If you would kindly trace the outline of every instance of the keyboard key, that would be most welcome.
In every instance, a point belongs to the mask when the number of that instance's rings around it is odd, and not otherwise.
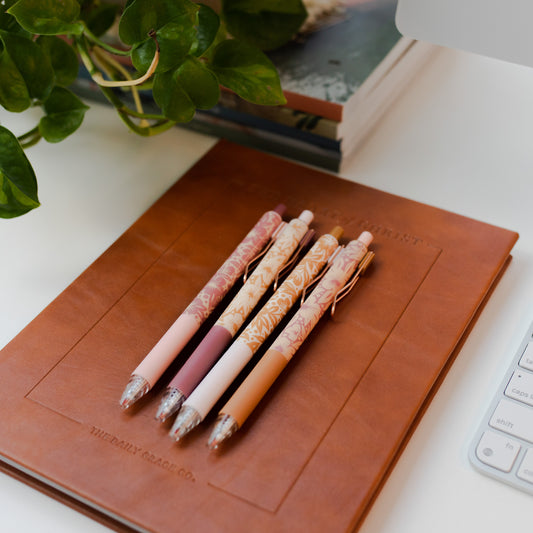
[[[533,443],[533,409],[506,399],[502,399],[498,404],[490,420],[489,425],[494,428],[502,431],[516,437],[521,438],[529,442]]]
[[[513,343],[517,348],[509,367],[492,399],[490,406],[483,417],[475,437],[470,443],[469,458],[474,466],[480,471],[502,481],[533,496],[533,313],[532,320],[519,342]]]
[[[516,370],[513,374],[505,391],[505,395],[525,403],[529,405],[533,406],[533,374],[520,370]]]
[[[533,371],[533,341],[529,342],[520,360],[519,365],[523,367]]]
[[[476,450],[476,454],[480,461],[486,464],[505,472],[509,472],[512,467],[520,449],[520,444],[504,435],[490,431],[486,431],[482,436]]]
[[[522,462],[517,472],[518,477],[533,484],[533,449],[529,448],[526,453]]]

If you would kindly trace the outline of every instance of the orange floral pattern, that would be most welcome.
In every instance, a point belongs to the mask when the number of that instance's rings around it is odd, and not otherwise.
[[[244,342],[254,354],[259,347],[287,313],[300,296],[305,286],[311,282],[319,273],[338,246],[338,240],[331,235],[327,234],[320,237],[314,245],[257,315],[240,336],[238,340]]]
[[[361,242],[356,240],[350,242],[334,261],[332,267],[324,276],[296,314],[289,322],[283,331],[273,343],[271,349],[275,350],[282,354],[285,358],[290,360],[294,354],[308,336],[310,332],[334,300],[335,296],[348,280],[354,272],[367,251],[366,246]]]
[[[276,212],[270,211],[265,213],[248,234],[185,310],[184,313],[192,315],[199,324],[205,320],[237,280],[243,273],[247,264],[257,255],[266,244],[280,223],[282,217]]]
[[[308,229],[306,224],[298,219],[293,219],[283,230],[275,242],[241,289],[218,320],[217,325],[224,327],[234,336],[273,281],[278,271],[296,249],[300,241]]]

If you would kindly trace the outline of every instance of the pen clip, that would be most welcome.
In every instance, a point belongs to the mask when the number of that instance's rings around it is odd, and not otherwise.
[[[290,257],[280,268],[276,274],[274,281],[273,290],[276,291],[279,283],[279,278],[285,274],[297,260],[302,250],[309,244],[315,233],[315,230],[309,229],[304,235],[300,241],[299,245]]]
[[[328,260],[325,266],[319,274],[314,278],[303,288],[300,301],[300,307],[304,303],[306,295],[310,288],[316,284],[325,274],[330,268],[333,262],[340,252],[344,247],[344,245],[339,245],[334,251]]]
[[[280,223],[272,235],[270,240],[262,250],[248,262],[245,268],[243,276],[243,283],[246,282],[251,271],[256,266],[259,261],[268,251],[272,246],[281,232],[284,227],[286,226],[286,222],[282,221]]]
[[[332,304],[330,313],[333,318],[335,311],[337,303],[349,293],[353,288],[362,275],[365,273],[368,267],[374,258],[375,254],[371,251],[368,251],[360,262],[358,267],[355,272],[352,276],[343,287],[339,290],[335,296]]]

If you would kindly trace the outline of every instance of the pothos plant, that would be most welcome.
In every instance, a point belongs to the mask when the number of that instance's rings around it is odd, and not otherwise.
[[[42,139],[51,143],[62,141],[78,129],[88,108],[69,88],[78,75],[81,62],[129,129],[140,135],[151,136],[167,130],[175,124],[190,121],[198,109],[209,109],[218,102],[221,86],[233,91],[241,97],[256,104],[273,105],[285,103],[276,69],[262,51],[280,46],[292,37],[306,18],[306,10],[301,0],[223,0],[219,10],[188,0],[129,0],[123,5],[96,0],[0,0],[0,105],[10,112],[19,113],[34,107],[42,108],[42,116],[34,128],[18,137],[0,124],[0,217],[9,218],[24,214],[39,205],[36,176],[24,151]],[[139,91],[150,91],[160,112],[145,113]],[[131,106],[126,104],[116,87],[130,95]]]

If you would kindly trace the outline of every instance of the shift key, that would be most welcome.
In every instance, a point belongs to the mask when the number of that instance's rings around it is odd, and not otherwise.
[[[509,434],[527,441],[533,444],[533,409],[506,399],[502,399],[498,404],[490,420],[489,425],[494,428]]]

